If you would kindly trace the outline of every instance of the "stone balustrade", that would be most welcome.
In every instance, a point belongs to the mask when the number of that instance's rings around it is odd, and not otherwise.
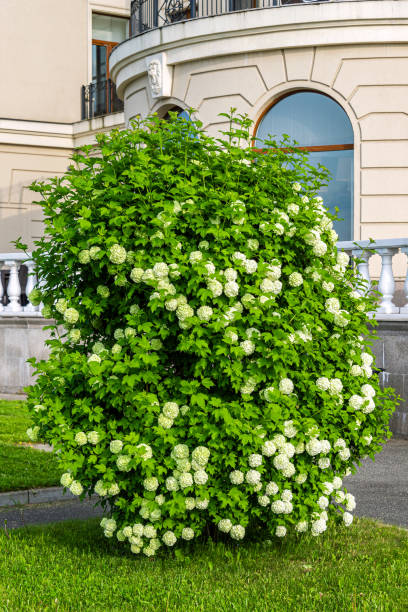
[[[371,256],[378,254],[381,258],[381,271],[379,277],[378,284],[375,288],[381,295],[378,308],[375,313],[376,319],[387,319],[395,317],[400,320],[404,317],[408,319],[408,266],[407,266],[403,291],[405,298],[405,303],[402,307],[395,304],[395,297],[396,285],[392,263],[393,257],[399,253],[402,253],[408,257],[408,238],[401,239],[381,239],[373,241],[366,240],[360,241],[346,241],[337,243],[338,249],[346,252],[353,258],[358,259],[357,268],[358,273],[366,282],[368,291],[373,285],[373,281],[370,276],[369,263]]]
[[[346,252],[353,258],[358,260],[357,267],[358,274],[367,282],[367,290],[374,286],[373,280],[370,276],[369,265],[370,258],[377,253],[381,258],[381,271],[376,289],[380,292],[381,296],[376,314],[376,318],[383,319],[395,318],[400,320],[404,318],[408,321],[408,264],[406,268],[406,272],[403,290],[405,304],[401,306],[395,305],[395,296],[396,284],[392,264],[393,257],[399,253],[403,253],[408,258],[408,238],[398,239],[351,241],[337,242],[338,249]],[[12,253],[0,253],[0,317],[14,316],[27,317],[37,316],[41,317],[41,308],[30,303],[28,296],[34,287],[39,283],[34,272],[34,262],[28,259],[26,254]]]
[[[28,296],[37,284],[37,280],[34,270],[34,262],[27,259],[27,255],[23,253],[0,253],[0,317],[12,316],[27,317],[41,317],[40,307],[30,303]]]

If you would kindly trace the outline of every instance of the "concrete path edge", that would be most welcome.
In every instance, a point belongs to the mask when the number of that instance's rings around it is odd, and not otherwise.
[[[60,501],[70,501],[73,499],[78,499],[68,490],[66,490],[62,487],[49,487],[45,488],[31,489],[0,493],[0,508],[12,507],[24,505],[32,505]]]

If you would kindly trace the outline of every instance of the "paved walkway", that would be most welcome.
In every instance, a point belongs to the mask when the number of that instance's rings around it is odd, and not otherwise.
[[[385,445],[383,450],[376,458],[375,463],[370,459],[365,459],[357,473],[345,479],[346,488],[355,495],[357,503],[355,515],[375,518],[385,523],[401,526],[408,528],[408,440],[392,440]],[[60,502],[5,509],[0,509],[0,528],[2,528],[6,519],[8,529],[34,524],[41,524],[72,519],[84,519],[97,516],[103,516],[101,507],[95,508],[93,500],[81,502],[77,500]]]
[[[385,523],[408,527],[408,440],[396,439],[388,442],[384,447],[382,452],[377,455],[374,462],[370,459],[365,459],[356,474],[350,476],[344,481],[347,488],[356,498],[357,505],[355,515],[375,518]]]

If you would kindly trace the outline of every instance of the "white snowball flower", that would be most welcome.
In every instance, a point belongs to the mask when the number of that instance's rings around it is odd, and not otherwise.
[[[136,267],[131,270],[130,275],[131,280],[136,283],[140,283],[142,280],[144,274],[144,270],[142,268],[138,268]]]
[[[337,490],[334,495],[334,499],[336,503],[341,504],[343,503],[345,499],[345,495],[343,491],[339,490]]]
[[[336,440],[333,446],[334,449],[342,449],[346,448],[346,442],[341,438],[340,438]]]
[[[244,394],[251,395],[255,389],[256,385],[256,381],[253,377],[249,377],[244,384],[244,385],[241,386],[240,390],[241,394]]]
[[[88,442],[87,435],[83,432],[81,431],[76,434],[74,439],[77,444],[81,446],[87,443]]]
[[[233,470],[229,475],[230,480],[232,484],[236,485],[241,484],[244,482],[244,474],[242,471],[238,470]]]
[[[326,469],[330,467],[330,459],[326,457],[323,457],[318,459],[318,467],[321,469]]]
[[[131,457],[127,455],[119,455],[116,460],[116,464],[119,471],[129,471],[130,469],[129,465],[131,461]]]
[[[69,489],[72,494],[76,496],[80,496],[83,492],[83,488],[80,482],[75,480],[70,484]]]
[[[363,372],[361,367],[359,365],[355,364],[350,368],[350,375],[355,377],[362,376]]]
[[[313,246],[313,252],[316,256],[321,257],[325,255],[327,251],[327,245],[324,241],[318,240]]]
[[[85,264],[90,262],[90,251],[88,250],[83,250],[79,252],[78,256],[78,260],[81,264]]]
[[[235,297],[238,295],[239,291],[239,285],[234,281],[230,281],[225,284],[224,288],[224,292],[227,297],[232,298],[230,297]]]
[[[250,485],[255,485],[260,482],[261,478],[261,474],[256,470],[252,469],[248,471],[247,470],[245,477],[246,482]]]
[[[141,448],[143,451],[142,455],[141,453],[141,457],[143,460],[147,460],[151,458],[152,458],[153,455],[151,447],[149,445],[142,443],[141,443],[137,445],[137,448]]]
[[[254,453],[249,456],[248,459],[249,466],[253,468],[260,467],[258,466],[262,465],[262,455]]]
[[[245,536],[245,529],[242,525],[238,524],[232,526],[230,532],[229,531],[231,538],[232,538],[236,540],[242,540]]]
[[[364,402],[364,398],[358,395],[352,395],[349,400],[348,404],[352,410],[359,410]]]
[[[338,454],[341,460],[343,461],[347,461],[350,457],[350,451],[347,447],[345,448],[340,450]]]
[[[124,248],[118,244],[114,244],[109,250],[109,254],[108,255],[111,262],[115,264],[121,264],[125,262],[126,260],[126,252],[125,248]]]
[[[296,182],[292,184],[292,187],[293,191],[297,192],[301,191],[302,187],[300,183]]]
[[[236,270],[232,268],[226,268],[224,272],[224,276],[228,282],[235,281],[236,281],[238,275]]]
[[[317,438],[313,438],[307,442],[305,447],[306,451],[310,456],[314,456],[318,455],[321,451],[321,442]]]
[[[181,535],[182,539],[187,540],[185,541],[192,540],[194,537],[195,533],[193,529],[191,528],[183,528]]]
[[[175,402],[166,402],[163,407],[163,413],[167,418],[172,419],[174,420],[179,414],[179,407],[177,403]]]
[[[327,526],[326,521],[322,520],[323,519],[319,519],[313,522],[312,521],[311,529],[311,533],[313,536],[317,536],[324,532],[326,530]]]
[[[273,502],[272,501],[271,508],[273,513],[278,514],[285,513],[285,502],[281,500],[277,500]]]
[[[372,435],[365,435],[367,436],[363,436],[362,440],[363,444],[368,445],[366,446],[370,445],[373,439]]]
[[[290,502],[292,500],[293,496],[292,491],[289,489],[284,489],[282,492],[281,497],[282,501],[286,502]]]
[[[363,384],[361,388],[361,393],[366,397],[372,398],[374,397],[376,393],[374,388],[369,384]]]
[[[295,478],[295,482],[298,484],[303,484],[307,479],[307,474],[303,473],[299,473]]]
[[[345,505],[347,510],[349,511],[353,511],[356,507],[356,503],[355,498],[351,493],[347,493],[345,496]]]
[[[342,480],[340,477],[336,476],[335,475],[332,482],[334,490],[335,489],[340,489],[342,485]]]
[[[257,251],[259,247],[259,241],[255,239],[248,239],[247,241],[247,245],[248,249],[253,251]]]
[[[182,321],[193,316],[194,316],[194,310],[187,304],[180,304],[177,308],[176,313],[177,317]]]
[[[290,286],[295,287],[301,286],[303,283],[303,278],[301,274],[297,272],[294,272],[289,275],[288,281]]]
[[[271,456],[276,453],[276,448],[275,444],[271,441],[265,441],[262,447],[262,454],[267,457]]]
[[[150,478],[146,478],[143,482],[144,488],[148,491],[156,491],[159,485],[158,479],[155,477],[148,477]]]
[[[201,261],[203,256],[201,251],[194,251],[190,253],[189,258],[190,263],[197,263]]]
[[[348,254],[342,251],[337,253],[337,262],[340,266],[345,267],[348,265],[350,258]]]
[[[319,390],[326,391],[329,389],[330,385],[330,380],[326,377],[321,377],[316,380],[316,385]]]
[[[223,287],[221,283],[218,280],[214,279],[210,279],[208,282],[207,286],[208,288],[211,292],[213,296],[213,297],[217,297],[221,296],[223,291]]]
[[[296,216],[299,212],[299,207],[298,205],[294,203],[290,203],[287,208],[289,213],[293,216]]]
[[[321,496],[318,500],[317,502],[319,507],[323,510],[324,510],[328,507],[329,503],[329,501],[327,497],[323,496]]]
[[[331,445],[329,441],[325,439],[324,439],[320,441],[321,445],[321,453],[323,454],[327,454],[329,453],[331,449]]]
[[[98,444],[98,443],[100,440],[100,436],[98,432],[96,431],[90,431],[92,432],[88,432],[87,436],[88,442],[94,445]]]
[[[251,259],[244,261],[244,267],[245,271],[249,274],[252,274],[256,272],[258,265],[256,261],[252,259]]]
[[[179,483],[181,489],[187,488],[193,486],[194,483],[192,474],[188,472],[185,472],[181,473],[178,479]]]
[[[163,543],[167,546],[171,547],[172,545],[173,547],[177,540],[177,538],[173,532],[172,531],[168,531],[163,534],[162,539]]]
[[[337,378],[335,378],[330,380],[329,393],[332,395],[336,395],[340,394],[343,389],[343,385],[341,380]]]
[[[274,281],[278,280],[281,276],[281,266],[279,265],[272,264],[267,266],[266,275],[267,279]]]
[[[196,498],[196,508],[200,510],[204,510],[208,508],[209,502],[209,500],[207,499],[200,499]]]
[[[233,261],[237,263],[246,261],[246,257],[243,253],[239,252],[234,252],[234,253],[232,256]]]
[[[209,321],[213,313],[213,309],[211,307],[207,306],[201,306],[197,311],[197,315],[201,321]]]
[[[291,463],[289,462],[281,471],[282,475],[286,478],[291,478],[296,472],[295,466]]]
[[[208,461],[210,456],[210,452],[208,448],[203,446],[199,446],[194,449],[192,453],[192,459],[197,462],[200,466],[205,467]]]
[[[292,393],[294,389],[294,385],[291,379],[287,378],[282,378],[279,384],[279,390],[282,394],[287,395],[288,395]]]
[[[295,529],[295,531],[298,533],[303,533],[307,532],[308,528],[308,522],[306,521],[300,521],[296,524]]]
[[[288,442],[283,445],[280,450],[282,451],[280,452],[290,458],[292,458],[293,457],[295,453],[295,449],[294,445]]]
[[[324,491],[325,495],[329,495],[330,496],[333,492],[334,488],[332,483],[328,481],[326,481],[322,483],[323,493]]]
[[[341,311],[338,313],[334,313],[334,324],[342,328],[346,327],[349,323],[349,319],[344,316],[344,314],[347,314],[346,311]]]
[[[69,324],[74,324],[78,321],[79,317],[79,315],[78,311],[74,308],[67,308],[64,313],[63,317],[65,322]]]
[[[281,449],[284,445],[286,442],[286,438],[282,434],[278,434],[273,437],[273,442],[277,448]]]
[[[275,535],[278,537],[282,537],[286,536],[287,530],[285,526],[277,526],[275,531]]]
[[[166,479],[166,489],[169,491],[176,491],[180,488],[179,487],[177,480],[172,476],[171,476]]]
[[[258,497],[258,504],[263,507],[264,507],[268,506],[270,502],[270,498],[266,495],[261,495],[259,496]]]
[[[249,356],[250,355],[254,353],[255,349],[255,344],[250,340],[246,340],[242,342],[241,341],[240,345],[245,355]]]
[[[206,262],[204,266],[206,270],[208,275],[213,275],[215,272],[215,267],[213,263],[211,262]]]
[[[278,486],[275,482],[271,481],[272,482],[268,482],[265,488],[265,491],[268,496],[272,496],[276,495],[279,491],[279,487]]]
[[[74,479],[73,478],[71,474],[67,472],[67,473],[62,474],[60,481],[61,485],[65,487],[69,487],[72,483]]]
[[[164,504],[165,502],[165,496],[161,494],[160,494],[155,497],[155,499],[156,503],[160,506]]]
[[[232,527],[232,523],[230,519],[222,519],[218,522],[217,526],[219,530],[220,531],[224,533],[229,533]]]
[[[344,512],[343,517],[343,521],[344,523],[347,527],[351,525],[353,521],[353,515],[348,512]]]
[[[291,438],[296,436],[297,432],[297,430],[295,426],[294,425],[292,420],[288,420],[284,422],[284,434],[287,438]]]
[[[322,289],[330,293],[334,290],[334,283],[330,282],[323,281],[322,284]]]
[[[208,474],[204,471],[206,470],[199,470],[194,473],[194,482],[198,485],[205,485],[208,479]]]
[[[282,470],[287,467],[290,463],[289,459],[287,455],[281,454],[279,454],[274,457],[273,462],[274,467],[279,470]]]
[[[231,329],[228,329],[225,333],[225,337],[232,343],[234,343],[238,341],[238,334]]]
[[[325,307],[327,311],[333,314],[338,313],[340,310],[340,303],[338,299],[333,297],[334,298],[330,298],[325,301]]]
[[[190,511],[194,509],[196,505],[196,503],[195,498],[191,497],[187,497],[186,499],[185,497],[185,504],[186,510],[188,510]]]
[[[172,454],[176,459],[184,459],[188,458],[189,454],[189,449],[187,445],[183,444],[179,444],[174,447]]]

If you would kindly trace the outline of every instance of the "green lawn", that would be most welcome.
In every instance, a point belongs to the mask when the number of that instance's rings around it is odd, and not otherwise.
[[[408,531],[382,525],[363,518],[351,528],[332,529],[320,538],[289,538],[279,542],[257,544],[248,542],[237,546],[232,543],[198,543],[184,549],[185,560],[176,560],[171,550],[159,551],[158,557],[151,559],[141,556],[133,556],[114,540],[107,540],[102,534],[97,521],[70,522],[0,533],[0,609],[9,611],[26,610],[92,611],[219,612],[228,611],[247,612],[333,612],[380,611],[401,612],[408,609]]]
[[[27,428],[32,424],[27,410],[23,402],[0,400],[0,492],[14,490],[51,486],[59,484],[60,472],[55,457],[48,453],[18,445],[22,442],[29,442],[26,433]]]

